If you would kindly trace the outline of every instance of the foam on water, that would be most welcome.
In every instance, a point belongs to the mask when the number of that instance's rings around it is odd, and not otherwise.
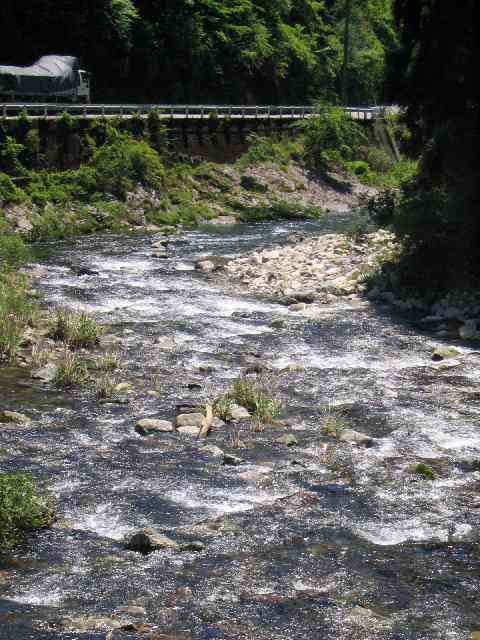
[[[187,509],[198,510],[204,510],[215,516],[232,513],[248,511],[262,504],[269,504],[287,494],[281,493],[277,494],[260,491],[256,488],[251,491],[232,489],[227,492],[221,489],[207,488],[202,494],[198,487],[190,486],[183,490],[178,489],[166,492],[164,498]]]

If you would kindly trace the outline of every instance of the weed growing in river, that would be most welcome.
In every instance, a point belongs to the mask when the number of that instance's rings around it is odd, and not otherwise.
[[[0,474],[0,552],[11,550],[20,540],[27,531],[45,527],[50,525],[54,516],[53,508],[49,501],[39,496],[32,478],[22,473],[14,473],[10,474]]]
[[[96,361],[95,365],[97,370],[108,372],[114,371],[118,369],[121,365],[121,361],[119,355],[113,352],[106,352]]]
[[[417,475],[430,480],[436,480],[437,476],[433,468],[423,463],[419,463],[411,466],[409,468],[410,473]]]
[[[326,435],[337,437],[340,435],[341,431],[348,427],[348,423],[342,415],[341,413],[330,407],[327,407],[322,410],[322,426],[321,431]]]
[[[106,375],[101,378],[95,382],[96,395],[98,399],[104,400],[113,398],[115,396],[116,386],[116,382],[110,375]]]
[[[227,394],[220,395],[213,403],[213,407],[214,415],[222,420],[227,421],[231,419],[231,412],[233,404],[233,399]]]
[[[276,380],[271,376],[262,375],[260,376],[243,376],[234,380],[230,389],[227,394],[231,400],[241,406],[245,407],[255,418],[264,423],[269,421],[280,413],[282,405],[276,394]]]
[[[35,369],[40,368],[44,366],[49,362],[52,351],[46,344],[45,342],[39,342],[32,345],[31,356],[31,366]]]
[[[103,333],[103,329],[92,316],[84,312],[77,313],[66,309],[58,309],[52,322],[49,332],[49,336],[56,341],[64,342],[71,349],[90,348],[98,344],[100,338]]]
[[[61,387],[68,387],[85,384],[88,380],[89,376],[86,363],[79,355],[73,352],[66,346],[59,361],[57,366],[57,370],[53,381],[56,386]]]

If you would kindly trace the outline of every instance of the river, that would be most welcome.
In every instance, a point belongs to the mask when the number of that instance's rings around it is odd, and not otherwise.
[[[238,256],[253,248],[284,242],[294,229],[308,235],[341,226],[344,220],[337,215],[323,222],[244,225],[228,230],[202,228],[174,239],[166,261],[152,257],[151,236],[93,236],[41,246],[46,273],[37,284],[48,303],[92,311],[104,325],[123,362],[117,379],[131,383],[134,390],[126,403],[100,403],[88,389],[63,392],[30,380],[22,368],[0,368],[2,405],[31,415],[31,425],[0,430],[0,470],[27,470],[55,495],[59,519],[52,528],[30,537],[0,568],[15,579],[0,585],[0,640],[105,640],[107,631],[67,631],[61,622],[64,618],[109,617],[130,603],[146,608],[145,620],[159,639],[332,640],[467,640],[479,626],[480,551],[478,541],[480,514],[480,353],[464,346],[458,366],[440,367],[431,360],[432,349],[441,343],[412,324],[365,300],[343,300],[309,309],[303,316],[273,302],[250,296],[225,278],[197,273],[192,265],[203,256]],[[134,431],[135,421],[146,416],[173,419],[178,405],[205,401],[227,388],[232,379],[254,364],[279,372],[275,377],[290,426],[251,432],[246,425],[213,430],[207,442],[244,459],[244,464],[229,467],[201,451],[202,443],[190,436],[171,434],[146,439]],[[123,536],[144,527],[153,527],[180,541],[201,540],[202,551],[165,550],[143,555],[122,549]],[[320,431],[326,406],[341,407],[349,426],[375,438],[375,446],[363,448],[337,442]],[[438,479],[428,480],[409,471],[419,461],[433,467]],[[274,440],[285,431],[296,435],[298,446],[288,447]],[[115,631],[112,638],[130,640],[145,636],[133,630]],[[94,270],[91,275],[75,276],[71,264]],[[284,318],[284,328],[271,328],[271,320]]]

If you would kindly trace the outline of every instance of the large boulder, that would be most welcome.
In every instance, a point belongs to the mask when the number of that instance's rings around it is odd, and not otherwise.
[[[37,379],[43,382],[51,382],[55,379],[58,369],[57,365],[52,362],[50,362],[40,368],[32,371],[31,375],[33,379]]]
[[[28,424],[31,422],[31,418],[21,413],[16,412],[14,411],[4,410],[0,412],[0,423]]]
[[[147,528],[135,533],[126,539],[124,544],[125,549],[142,553],[149,553],[157,550],[166,549],[178,549],[179,545],[173,540],[151,529]]]
[[[199,428],[202,426],[205,416],[201,413],[187,413],[183,414],[179,414],[176,419],[176,424],[177,428],[181,427],[190,426],[194,426]]]
[[[439,347],[435,348],[432,354],[432,361],[440,361],[446,359],[454,358],[460,356],[461,352],[455,348],[450,346],[443,347]]]
[[[345,442],[353,445],[357,445],[366,447],[370,447],[374,445],[374,441],[372,438],[365,434],[349,428],[339,429],[336,435],[337,440],[341,442]]]
[[[169,421],[158,419],[150,418],[146,418],[138,421],[135,426],[135,430],[141,435],[146,436],[150,435],[154,435],[158,433],[164,433],[173,432],[174,428],[173,424]]]
[[[230,417],[233,420],[237,420],[248,419],[251,415],[248,410],[244,407],[236,404],[232,404],[229,411]]]

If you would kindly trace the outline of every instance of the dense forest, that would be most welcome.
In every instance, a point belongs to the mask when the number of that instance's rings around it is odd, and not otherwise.
[[[404,240],[406,251],[404,255],[404,284],[414,287],[422,286],[428,289],[452,289],[478,282],[480,274],[480,228],[478,215],[480,174],[477,161],[479,142],[479,93],[473,78],[478,44],[478,22],[475,18],[475,0],[466,0],[460,3],[447,3],[440,0],[396,0],[395,15],[399,29],[401,44],[392,63],[390,74],[396,78],[396,97],[405,107],[415,149],[421,159],[417,177],[404,184],[398,205],[390,210],[393,226]]]
[[[196,103],[200,101],[242,103],[304,103],[318,98],[338,103],[341,90],[346,16],[351,46],[348,69],[350,78],[348,100],[356,104],[370,104],[383,100],[383,79],[386,60],[397,48],[397,38],[391,0],[190,0],[28,0],[3,0],[0,12],[3,34],[0,46],[0,63],[25,65],[48,53],[77,55],[93,76],[93,95],[96,100],[119,100]]]

